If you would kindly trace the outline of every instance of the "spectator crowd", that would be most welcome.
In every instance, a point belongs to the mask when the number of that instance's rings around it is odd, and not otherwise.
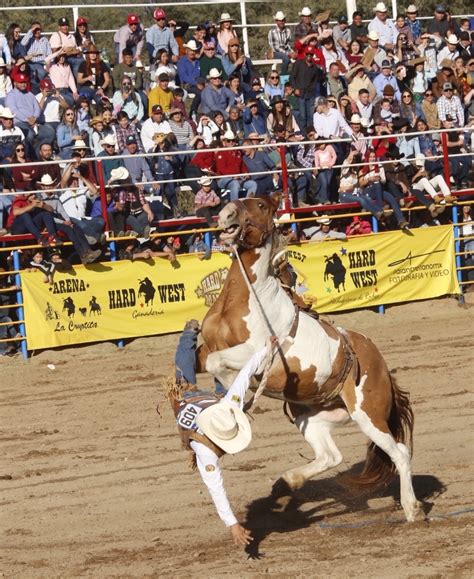
[[[176,20],[159,7],[153,11],[154,24],[146,30],[139,15],[131,12],[114,35],[114,56],[110,60],[89,28],[97,24],[79,16],[73,28],[67,17],[60,18],[53,35],[46,37],[38,19],[25,31],[13,22],[0,37],[0,155],[1,159],[0,236],[30,233],[41,247],[56,249],[64,238],[73,243],[72,258],[89,264],[104,256],[105,233],[140,238],[122,248],[122,257],[167,256],[173,263],[178,250],[200,251],[207,258],[211,247],[196,233],[180,246],[177,238],[149,239],[155,224],[164,218],[197,215],[212,225],[215,216],[227,201],[282,190],[281,171],[283,160],[289,170],[289,187],[294,207],[356,202],[378,219],[381,229],[437,224],[447,204],[457,201],[451,190],[471,186],[474,143],[474,18],[453,19],[446,5],[437,5],[431,19],[420,21],[415,4],[392,20],[384,3],[378,1],[368,24],[360,10],[330,23],[330,11],[315,14],[309,6],[301,9],[296,27],[287,26],[285,12],[278,11],[268,32],[268,53],[271,69],[262,77],[244,49],[232,14],[222,13],[216,22],[190,23]],[[451,180],[446,182],[443,169],[441,135],[435,131],[451,129],[447,136]],[[46,282],[55,274],[39,255],[25,258],[44,273]],[[347,234],[366,233],[368,223],[357,220],[347,224]],[[412,216],[401,210],[414,201],[427,209]],[[320,238],[322,225],[306,236]],[[106,201],[100,200],[100,186],[106,186]],[[289,143],[282,160],[279,144]]]

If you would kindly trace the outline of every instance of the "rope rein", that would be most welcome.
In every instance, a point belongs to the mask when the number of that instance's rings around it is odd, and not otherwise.
[[[234,244],[232,247],[236,258],[239,264],[240,269],[250,294],[253,295],[256,301],[260,315],[269,332],[269,337],[266,343],[268,352],[265,361],[264,372],[263,370],[262,378],[256,391],[250,400],[245,405],[244,410],[247,411],[252,408],[265,389],[270,371],[275,355],[278,350],[278,345],[272,345],[271,338],[276,337],[272,327],[266,315],[263,307],[258,297],[256,290],[252,285],[241,259],[238,251],[238,247]]]

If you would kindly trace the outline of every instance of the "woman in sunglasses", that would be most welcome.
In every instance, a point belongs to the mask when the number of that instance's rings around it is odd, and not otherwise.
[[[58,146],[60,150],[59,155],[61,159],[67,159],[71,158],[72,147],[73,147],[76,141],[82,139],[80,131],[77,125],[75,110],[72,108],[68,107],[64,112],[60,123],[57,128],[56,133]]]
[[[11,162],[15,164],[22,163],[22,167],[12,167],[11,171],[16,191],[19,192],[31,190],[35,190],[34,182],[36,178],[36,174],[35,165],[31,163],[31,159],[27,159],[24,143],[18,143],[15,147]]]
[[[264,88],[264,92],[266,95],[269,101],[276,96],[283,97],[283,89],[280,80],[280,75],[276,70],[272,70],[268,73]]]

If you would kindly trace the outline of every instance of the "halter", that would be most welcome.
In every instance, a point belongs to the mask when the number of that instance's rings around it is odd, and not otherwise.
[[[237,239],[238,244],[245,249],[254,249],[263,245],[266,240],[273,230],[273,220],[271,227],[264,227],[255,222],[249,218],[245,217],[243,226],[241,226],[240,233]],[[245,237],[250,227],[252,227],[260,231],[261,235],[259,241],[257,245],[250,245],[245,242]],[[243,211],[244,215],[247,215],[248,213],[244,203],[240,200],[236,200],[232,202],[239,210]]]

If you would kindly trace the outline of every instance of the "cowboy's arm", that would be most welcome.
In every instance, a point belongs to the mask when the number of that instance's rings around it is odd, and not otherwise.
[[[263,370],[261,367],[267,355],[268,350],[266,346],[265,347],[253,355],[243,368],[242,368],[223,399],[228,402],[237,406],[241,409],[243,408],[245,396],[249,387],[251,378],[256,374]]]

